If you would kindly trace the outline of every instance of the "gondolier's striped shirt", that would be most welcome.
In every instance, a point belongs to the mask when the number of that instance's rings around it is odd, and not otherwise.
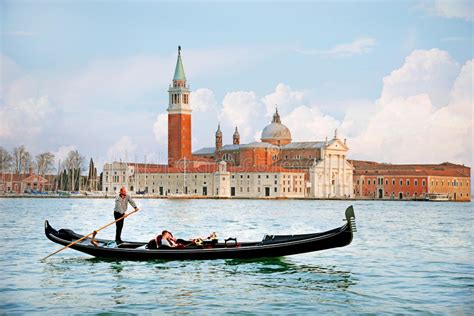
[[[131,197],[127,194],[123,200],[120,195],[120,194],[116,197],[115,201],[115,205],[114,212],[121,213],[119,214],[123,214],[126,212],[128,205],[129,202],[131,206],[135,208],[137,207],[135,203]]]

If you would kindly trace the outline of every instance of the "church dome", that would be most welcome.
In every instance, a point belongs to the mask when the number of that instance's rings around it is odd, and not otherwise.
[[[261,141],[269,143],[276,145],[285,145],[291,142],[291,135],[290,131],[287,126],[281,123],[279,114],[277,109],[274,115],[272,122],[264,128],[262,132]]]

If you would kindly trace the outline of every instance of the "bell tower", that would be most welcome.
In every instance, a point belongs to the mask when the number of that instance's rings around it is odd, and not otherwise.
[[[191,108],[189,104],[189,86],[187,86],[184,69],[181,58],[181,46],[178,46],[178,56],[172,83],[169,87],[168,94],[169,92],[168,121],[168,164],[172,165],[177,161],[185,159],[190,160],[192,159],[191,141]]]

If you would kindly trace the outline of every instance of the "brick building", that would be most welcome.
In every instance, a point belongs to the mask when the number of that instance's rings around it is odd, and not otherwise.
[[[471,201],[470,172],[470,168],[465,166],[450,163],[434,164],[387,164],[374,162],[351,160],[354,167],[354,194],[356,198],[391,199],[407,200],[420,199],[429,199],[434,196],[445,196],[448,200],[459,201]]]
[[[19,194],[23,193],[42,192],[48,192],[56,190],[56,177],[53,175],[37,175],[33,173],[31,168],[29,174],[7,173],[0,173],[0,193],[15,193]]]
[[[191,131],[192,123],[189,87],[187,83],[181,56],[181,47],[178,47],[178,56],[173,79],[168,91],[169,95],[168,114],[168,165],[160,165],[125,163],[114,162],[105,164],[103,174],[102,191],[111,194],[123,186],[128,187],[130,191],[143,192],[160,196],[167,196],[176,194],[227,197],[298,197],[331,198],[351,197],[353,193],[352,182],[353,166],[346,160],[348,149],[345,141],[339,140],[336,132],[333,139],[324,141],[292,142],[291,133],[281,120],[277,109],[272,120],[262,131],[261,141],[241,144],[237,126],[232,136],[232,144],[223,145],[223,134],[219,125],[215,135],[215,146],[192,151],[192,136]]]

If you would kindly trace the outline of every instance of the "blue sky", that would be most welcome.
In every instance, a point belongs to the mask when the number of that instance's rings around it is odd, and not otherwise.
[[[178,44],[183,47],[183,61],[187,78],[193,92],[193,149],[213,145],[213,134],[219,121],[223,124],[224,142],[231,142],[232,129],[238,124],[244,142],[254,141],[268,122],[276,102],[281,110],[283,123],[289,126],[295,140],[320,140],[338,130],[340,136],[348,138],[351,158],[395,162],[454,162],[472,164],[472,88],[473,28],[473,3],[468,1],[338,2],[218,2],[96,1],[0,1],[1,20],[2,88],[0,111],[0,144],[9,149],[24,143],[34,154],[44,151],[53,151],[60,157],[69,149],[76,148],[87,157],[93,157],[100,161],[136,156],[138,160],[164,161],[166,156],[166,127],[167,87],[172,77]],[[445,142],[451,138],[461,139],[447,149],[440,150],[439,145],[425,140],[434,136]],[[384,126],[393,131],[380,131]],[[399,143],[407,144],[395,150]]]

